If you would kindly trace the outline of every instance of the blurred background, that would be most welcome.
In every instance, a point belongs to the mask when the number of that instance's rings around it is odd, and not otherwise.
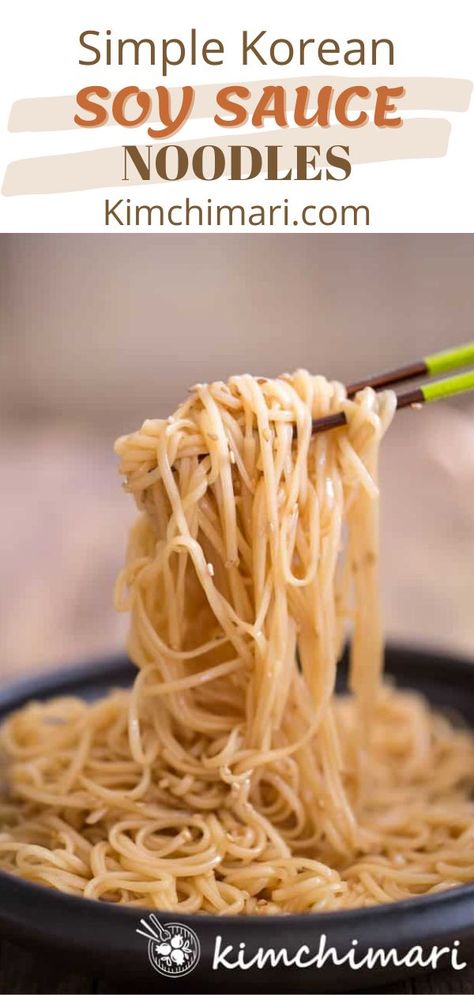
[[[145,418],[171,413],[190,384],[245,371],[270,375],[302,365],[337,379],[355,379],[474,337],[474,236],[372,235],[195,235],[7,235],[0,238],[0,436],[1,445],[0,678],[104,653],[123,646],[126,619],[114,616],[111,585],[123,559],[127,528],[134,514],[132,499],[121,492],[112,449],[115,436],[137,428]],[[461,651],[474,657],[474,401],[399,413],[386,441],[382,461],[383,602],[387,636]]]

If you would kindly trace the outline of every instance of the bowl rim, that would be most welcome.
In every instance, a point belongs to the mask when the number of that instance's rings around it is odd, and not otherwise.
[[[0,888],[4,907],[0,914],[0,921],[4,915],[8,894],[20,902],[32,900],[33,895],[44,910],[51,904],[90,913],[92,907],[100,913],[121,917],[125,921],[136,921],[139,916],[145,917],[152,912],[165,919],[177,918],[181,922],[204,927],[221,925],[227,928],[241,929],[244,921],[246,925],[270,928],[277,924],[294,927],[311,924],[323,933],[331,926],[357,924],[362,926],[406,912],[416,916],[434,909],[439,911],[443,908],[447,916],[452,905],[458,907],[460,902],[472,902],[474,912],[474,882],[454,886],[438,892],[370,906],[321,912],[293,913],[284,913],[268,915],[223,915],[207,913],[180,913],[147,906],[133,906],[85,898],[58,891],[35,882],[26,881],[7,871],[0,871]]]

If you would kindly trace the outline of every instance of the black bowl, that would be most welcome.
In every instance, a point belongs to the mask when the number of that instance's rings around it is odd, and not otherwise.
[[[186,973],[153,954],[154,945],[137,932],[142,918],[149,920],[149,912],[67,896],[0,872],[0,929],[4,936],[25,946],[45,948],[72,967],[131,982],[130,991],[235,992],[343,992],[385,985],[392,980],[434,969],[432,948],[449,948],[439,956],[438,966],[441,971],[452,966],[453,949],[459,962],[468,962],[474,951],[474,884],[457,887],[442,893],[366,909],[302,915],[234,918],[204,915],[184,916],[166,932],[171,935],[180,932],[191,952],[184,964],[193,966]],[[423,693],[435,706],[455,712],[474,727],[474,666],[470,662],[408,648],[388,647],[385,668],[399,686],[413,688]],[[55,695],[74,694],[87,698],[99,697],[112,687],[129,685],[134,672],[129,660],[120,656],[21,682],[0,692],[0,719],[33,698],[40,701]],[[389,952],[387,963],[355,970],[348,962],[335,965],[333,954],[308,967],[301,966],[322,950],[323,935],[326,953],[332,947],[340,960],[352,949],[359,964],[370,949]],[[264,966],[247,966],[260,948],[268,954]],[[173,914],[156,913],[161,928],[176,922]]]

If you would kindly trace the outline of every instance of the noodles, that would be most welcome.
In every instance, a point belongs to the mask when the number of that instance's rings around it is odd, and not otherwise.
[[[0,867],[71,894],[185,913],[277,913],[357,907],[428,893],[474,879],[474,807],[471,800],[474,738],[468,730],[455,729],[415,694],[397,691],[381,682],[382,647],[378,600],[378,451],[396,406],[394,395],[365,390],[349,401],[342,386],[301,371],[275,380],[240,375],[224,383],[196,386],[171,419],[145,422],[140,431],[117,441],[121,472],[141,511],[130,536],[126,565],[117,581],[116,606],[130,613],[129,652],[139,670],[133,688],[90,704],[68,698],[27,706],[7,720],[0,737],[8,765],[8,793],[0,804]],[[350,696],[335,698],[336,667],[350,629]],[[311,419],[344,409],[348,427],[312,436]]]

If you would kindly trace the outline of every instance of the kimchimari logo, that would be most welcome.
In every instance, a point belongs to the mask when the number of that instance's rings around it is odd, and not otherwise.
[[[148,955],[151,966],[159,973],[169,977],[182,977],[188,974],[197,966],[200,956],[200,944],[196,933],[189,927],[183,924],[175,922],[169,922],[161,924],[154,914],[150,914],[148,920],[140,919],[141,929],[137,927],[136,932],[148,939]]]
[[[346,966],[355,973],[364,968],[370,971],[391,966],[410,968],[421,967],[437,970],[443,960],[443,967],[449,966],[456,971],[463,971],[467,966],[467,962],[460,959],[460,940],[455,939],[451,945],[427,947],[420,944],[399,951],[394,947],[363,947],[357,938],[352,939],[348,948],[341,951],[329,943],[326,934],[315,935],[315,944],[311,947],[305,944],[296,949],[269,947],[260,947],[247,950],[246,941],[227,944],[221,933],[215,937],[213,957],[209,969],[213,971],[241,971],[291,968],[320,970],[328,964],[335,967]],[[160,923],[155,914],[150,914],[147,919],[140,919],[140,927],[135,930],[148,941],[148,955],[151,966],[160,974],[170,977],[182,977],[190,973],[198,964],[201,954],[200,942],[195,932],[189,926],[176,922]]]

